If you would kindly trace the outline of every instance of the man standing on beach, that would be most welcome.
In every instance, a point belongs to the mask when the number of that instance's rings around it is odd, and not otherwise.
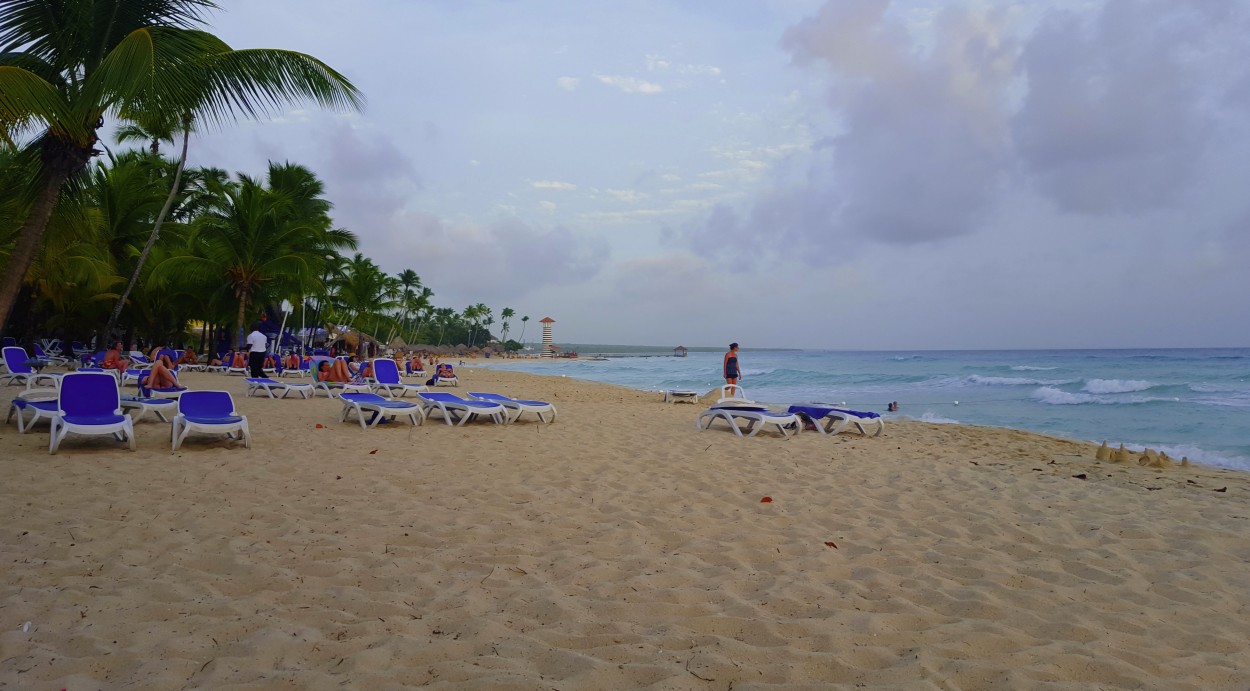
[[[252,331],[247,337],[247,342],[249,349],[249,356],[248,361],[251,378],[264,378],[263,365],[267,348],[267,339],[265,335],[261,333],[259,324],[254,324]]]
[[[732,385],[736,385],[741,376],[740,366],[738,360],[738,349],[739,345],[735,342],[730,344],[729,351],[725,354],[723,372],[726,383]]]

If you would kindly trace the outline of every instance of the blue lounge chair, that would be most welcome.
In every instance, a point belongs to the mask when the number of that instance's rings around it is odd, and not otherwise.
[[[176,451],[191,432],[225,434],[233,440],[235,433],[244,442],[245,448],[250,448],[250,434],[246,416],[239,415],[228,391],[187,391],[178,399],[178,411],[173,420],[171,429],[172,449]]]
[[[373,393],[342,393],[339,397],[343,404],[339,421],[346,421],[350,412],[355,412],[362,429],[375,426],[385,419],[394,419],[400,415],[406,415],[414,426],[424,423],[425,413],[417,403],[389,399]],[[364,411],[372,413],[367,422],[365,418]]]
[[[31,360],[23,347],[17,346],[6,346],[0,352],[8,371],[3,376],[3,384],[24,383],[28,391],[37,383],[43,382],[54,387],[58,385],[62,375],[54,373],[43,373],[36,371],[34,364],[42,366],[44,361]]]
[[[877,428],[872,436],[880,436],[884,430],[884,421],[880,414],[873,412],[857,411],[839,408],[827,403],[812,403],[803,405],[793,405],[789,407],[790,412],[797,413],[809,419],[821,434],[836,435],[853,424],[862,435],[869,436],[865,426]]]
[[[343,393],[371,393],[371,386],[363,381],[344,382],[333,382],[323,381],[318,378],[318,369],[322,361],[331,361],[335,358],[325,357],[313,357],[310,366],[310,371],[314,388],[314,393],[319,390],[324,391],[328,397],[334,398]]]
[[[481,415],[490,417],[496,424],[506,424],[509,416],[506,409],[501,404],[487,401],[464,399],[454,394],[448,393],[427,392],[418,394],[425,402],[425,410],[427,417],[436,409],[440,412],[447,425],[454,425],[461,426],[471,419]]]
[[[708,429],[715,420],[722,419],[728,423],[737,436],[742,437],[744,433],[736,420],[747,420],[747,436],[754,436],[767,425],[774,424],[783,437],[787,437],[792,429],[796,435],[802,430],[802,423],[797,414],[790,412],[783,413],[772,411],[763,406],[741,405],[716,405],[705,410],[696,421],[696,428],[703,430]]]
[[[21,435],[32,427],[34,423],[41,419],[51,420],[58,414],[59,406],[56,398],[29,398],[23,393],[14,398],[11,402],[6,420],[6,425],[16,412],[18,431]],[[28,410],[33,416],[27,421],[24,415]],[[35,393],[47,395],[47,391],[39,391]]]
[[[433,378],[435,386],[453,386],[458,387],[458,378],[454,372],[454,368],[449,364],[441,364],[435,367],[435,374]]]
[[[58,355],[53,352],[46,351],[38,342],[33,344],[36,359],[47,361],[53,364],[62,366],[68,363],[68,358]]]
[[[385,391],[387,396],[395,397],[397,392],[400,399],[410,391],[415,395],[429,390],[424,384],[410,384],[402,381],[397,366],[393,360],[385,358],[379,358],[372,361],[374,385],[374,391]]]
[[[414,377],[425,377],[427,372],[422,368],[413,370],[411,360],[409,360],[404,362],[405,370],[405,376]]]
[[[514,399],[497,393],[481,392],[468,392],[474,399],[501,404],[511,413],[511,422],[515,422],[524,412],[533,412],[541,422],[553,423],[556,415],[556,409],[551,403],[539,401]],[[550,421],[543,416],[549,413],[551,417]]]
[[[108,374],[88,372],[66,374],[62,378],[58,399],[58,412],[52,419],[49,453],[53,455],[69,433],[89,435],[111,434],[121,441],[128,441],[130,450],[135,450],[134,432],[131,418],[123,413],[120,404],[120,393],[117,380]]]
[[[180,398],[182,394],[188,390],[188,387],[182,386],[177,384],[173,387],[157,388],[151,388],[144,386],[150,374],[150,370],[142,370],[137,373],[137,386],[141,397],[156,398],[175,399]],[[179,369],[176,366],[171,372],[174,376],[176,383]]]

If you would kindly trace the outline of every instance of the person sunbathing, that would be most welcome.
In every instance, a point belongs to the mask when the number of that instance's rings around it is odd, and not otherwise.
[[[267,353],[265,357],[262,364],[263,369],[272,369],[276,368],[277,363],[277,359],[275,355],[271,353]]]
[[[414,355],[409,363],[409,372],[413,372],[424,371],[424,367],[420,355]]]
[[[160,355],[153,363],[146,376],[143,387],[147,389],[170,389],[183,388],[178,385],[176,375],[170,365],[170,361],[168,355]]]
[[[330,382],[347,383],[351,382],[353,378],[348,369],[345,361],[336,358],[332,360],[324,360],[319,363],[317,370],[317,380],[323,382]]]
[[[198,364],[198,357],[194,351],[188,348],[184,351],[183,355],[176,364],[186,364],[193,365]]]
[[[129,364],[129,360],[121,355],[121,343],[117,343],[114,347],[107,352],[101,365],[102,368],[109,369],[115,369],[124,374]]]
[[[247,369],[247,358],[242,351],[238,351],[233,354],[231,369]]]
[[[285,358],[283,366],[286,369],[298,369],[300,366],[300,358],[295,352],[289,352]]]

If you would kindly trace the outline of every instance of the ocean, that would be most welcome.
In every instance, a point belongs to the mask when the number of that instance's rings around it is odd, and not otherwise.
[[[741,384],[752,400],[779,405],[817,401],[843,403],[847,408],[880,412],[887,418],[908,418],[937,423],[959,423],[1019,429],[1139,450],[1146,447],[1208,465],[1250,471],[1250,349],[1215,349],[959,351],[910,351],[743,350],[740,354],[743,370]],[[585,358],[595,352],[591,346],[577,346],[583,358],[538,362],[522,360],[487,360],[488,366],[616,384],[640,390],[689,389],[704,392],[721,386],[721,352],[690,352],[687,358],[674,357],[671,350],[635,348],[630,353],[604,353],[605,360]],[[886,412],[888,403],[898,401],[898,413]]]

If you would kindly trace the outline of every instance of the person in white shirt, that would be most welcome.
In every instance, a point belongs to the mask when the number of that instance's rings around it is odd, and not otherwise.
[[[263,365],[267,349],[267,339],[265,335],[260,332],[260,324],[253,324],[253,328],[246,338],[249,349],[249,356],[248,361],[251,378],[264,378]]]

